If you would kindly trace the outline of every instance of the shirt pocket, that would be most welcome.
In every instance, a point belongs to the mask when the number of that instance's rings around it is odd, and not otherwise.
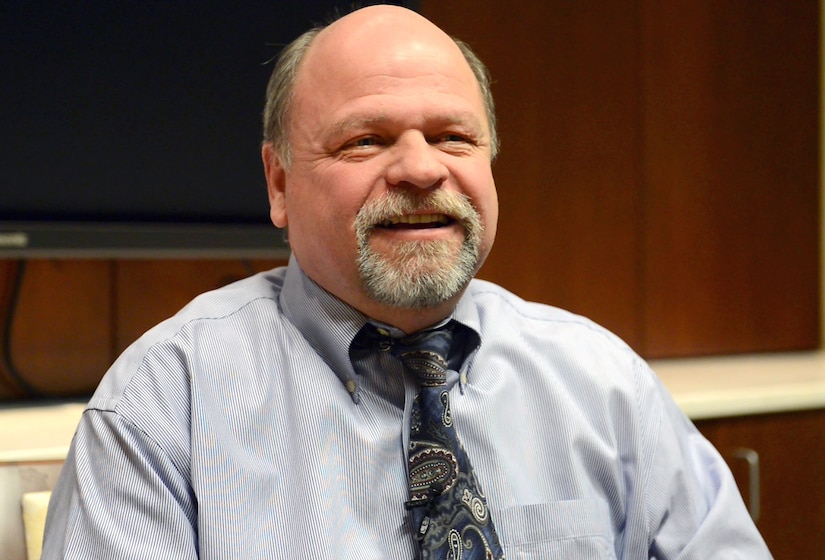
[[[493,519],[507,559],[540,560],[551,559],[602,560],[615,560],[611,527],[606,505],[598,500],[571,500],[550,503],[508,507],[493,513]]]

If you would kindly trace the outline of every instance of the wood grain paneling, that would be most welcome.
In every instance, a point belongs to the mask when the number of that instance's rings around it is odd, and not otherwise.
[[[54,395],[85,393],[93,388],[112,360],[112,298],[111,263],[107,261],[30,260],[25,263],[18,298],[13,308],[3,310],[11,314],[12,321],[9,333],[9,353],[14,370],[34,389],[35,394]],[[12,264],[5,262],[8,271]]]
[[[816,0],[749,2],[745,1],[659,2],[643,1],[644,120],[645,224],[643,263],[645,351],[648,356],[666,356],[804,349],[818,346],[819,235],[818,122],[818,4]]]
[[[2,352],[2,359],[0,359],[0,400],[14,398],[21,398],[30,392],[28,382],[24,379],[19,378],[9,345],[14,322],[18,287],[19,282],[18,275],[22,273],[20,262],[15,260],[0,260],[0,311],[3,315],[3,319],[0,323],[0,352]]]
[[[584,313],[618,333],[647,358],[808,349],[819,346],[819,210],[818,131],[819,5],[817,0],[749,2],[742,0],[679,2],[575,2],[557,1],[520,3],[517,7],[490,1],[422,1],[422,12],[449,32],[470,42],[489,66],[493,75],[503,147],[495,169],[502,208],[498,241],[482,274],[526,297]]]

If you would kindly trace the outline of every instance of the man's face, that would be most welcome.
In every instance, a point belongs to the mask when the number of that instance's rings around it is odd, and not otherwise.
[[[365,313],[376,304],[387,307],[417,308],[441,305],[455,298],[481,265],[494,240],[498,208],[490,161],[490,132],[479,87],[464,58],[449,38],[432,41],[421,30],[388,32],[385,25],[364,44],[362,36],[337,29],[319,37],[304,60],[299,73],[291,115],[292,165],[284,171],[284,196],[273,198],[272,216],[277,226],[288,226],[291,248],[307,274],[321,286]]]

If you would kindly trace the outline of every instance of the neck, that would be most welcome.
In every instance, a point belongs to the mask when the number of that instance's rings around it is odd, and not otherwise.
[[[451,316],[469,283],[449,299],[437,305],[421,308],[409,308],[393,306],[382,303],[368,296],[361,284],[360,278],[355,274],[348,278],[336,277],[333,282],[319,267],[306,269],[299,263],[301,269],[304,275],[322,289],[359,312],[372,319],[397,328],[407,334],[411,334],[427,328],[438,323]],[[293,253],[292,259],[297,259]]]
[[[362,313],[375,320],[397,328],[407,334],[411,334],[432,326],[441,322],[452,314],[463,291],[446,302],[437,306],[418,309],[402,308],[388,306],[369,300],[364,305],[355,307]]]

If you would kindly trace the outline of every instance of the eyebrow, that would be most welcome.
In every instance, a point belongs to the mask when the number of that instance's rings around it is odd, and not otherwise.
[[[345,118],[333,124],[331,128],[334,134],[343,134],[351,130],[355,130],[368,129],[381,126],[387,123],[391,123],[394,120],[387,114],[362,116],[356,115]],[[484,128],[482,123],[476,115],[469,111],[460,111],[456,113],[445,113],[440,115],[426,116],[424,119],[425,126],[430,123],[435,123],[441,125],[458,125],[470,128],[474,131],[481,133]]]
[[[351,130],[355,130],[369,128],[382,124],[390,120],[387,115],[369,116],[355,116],[348,117],[337,122],[331,127],[334,133],[341,134]]]

